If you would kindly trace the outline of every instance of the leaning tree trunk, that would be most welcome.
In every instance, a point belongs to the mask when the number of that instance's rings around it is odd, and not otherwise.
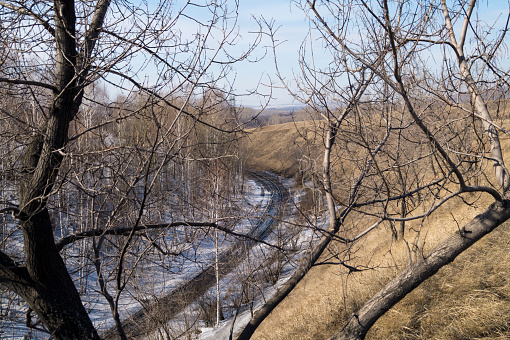
[[[51,111],[52,115],[27,145],[23,161],[23,168],[18,189],[20,202],[18,216],[24,239],[25,264],[16,263],[5,254],[0,252],[0,282],[23,298],[55,339],[100,339],[81,301],[80,297],[55,244],[52,224],[46,204],[62,160],[62,155],[58,152],[65,144],[69,122],[68,116],[72,116],[72,111],[66,110],[66,95],[62,95],[63,102],[56,104]]]
[[[18,188],[20,203],[19,218],[24,240],[25,266],[15,266],[21,279],[1,280],[9,287],[23,298],[40,319],[45,326],[56,339],[100,339],[81,301],[80,297],[55,244],[53,228],[47,206],[47,200],[53,188],[63,157],[60,151],[66,146],[69,123],[76,113],[76,92],[63,90],[51,109],[49,118],[26,147],[23,162],[23,169]],[[66,78],[68,74],[61,77]]]
[[[359,311],[351,316],[347,325],[339,332],[334,335],[330,340],[355,340],[364,339],[369,329],[381,316],[414,289],[428,278],[433,275],[442,267],[451,262],[461,253],[494,229],[510,218],[510,201],[506,200],[500,202],[495,202],[483,213],[477,216],[470,222],[434,249],[422,259],[414,263],[392,280],[373,297],[363,305]]]

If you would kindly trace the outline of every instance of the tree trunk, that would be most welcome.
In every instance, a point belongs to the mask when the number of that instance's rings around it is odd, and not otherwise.
[[[55,183],[63,158],[62,150],[67,146],[69,125],[76,115],[81,104],[83,93],[83,80],[87,73],[87,67],[77,70],[78,51],[77,53],[75,25],[76,21],[74,0],[54,0],[55,41],[56,53],[54,97],[45,122],[35,131],[25,150],[22,173],[18,189],[19,193],[19,219],[24,238],[25,266],[19,265],[4,254],[0,253],[0,282],[21,296],[38,316],[55,339],[100,339],[82,303],[78,292],[55,244],[51,219],[46,205]],[[88,47],[80,57],[82,65],[90,55],[99,32],[96,28],[101,27],[109,1],[99,1],[95,10],[91,31],[87,33]]]
[[[62,161],[62,157],[57,151],[65,145],[69,119],[61,117],[63,109],[54,108],[53,116],[40,128],[44,133],[34,136],[26,148],[23,163],[23,175],[19,183],[20,209],[19,219],[24,238],[25,267],[14,264],[10,271],[11,277],[4,277],[0,279],[3,283],[23,298],[34,312],[38,315],[44,325],[56,339],[99,339],[97,334],[87,313],[81,302],[80,297],[55,244],[51,220],[47,207],[47,196],[53,187],[58,170]]]
[[[460,230],[434,249],[421,260],[412,264],[408,268],[398,275],[365,304],[358,312],[352,315],[344,329],[329,339],[334,340],[340,339],[345,340],[364,339],[369,329],[381,316],[414,289],[444,266],[451,262],[462,252],[510,218],[510,201],[506,201],[493,203],[486,211],[475,218]]]
[[[79,295],[63,261],[54,244],[50,219],[47,209],[43,210],[32,216],[28,220],[21,222],[25,238],[24,246],[26,250],[26,267],[30,276],[31,286],[28,287],[13,283],[15,290],[29,305],[56,339],[99,339],[99,338],[82,303]]]

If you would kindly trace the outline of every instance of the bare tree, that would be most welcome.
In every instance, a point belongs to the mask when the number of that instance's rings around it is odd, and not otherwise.
[[[182,150],[196,126],[205,126],[227,134],[240,129],[234,120],[227,125],[206,119],[208,111],[193,106],[207,89],[220,91],[225,102],[229,100],[230,84],[224,81],[234,62],[245,59],[253,47],[237,56],[228,49],[237,38],[235,8],[228,7],[226,2],[184,3],[182,8],[175,8],[171,1],[131,3],[105,0],[93,1],[56,0],[52,2],[0,1],[1,58],[0,63],[2,153],[21,159],[2,166],[2,180],[14,193],[10,196],[2,196],[3,214],[12,214],[16,219],[11,222],[12,234],[3,234],[0,256],[0,283],[21,297],[37,315],[48,332],[56,339],[99,339],[98,335],[82,302],[69,271],[70,262],[61,255],[69,245],[88,238],[93,251],[84,256],[94,264],[101,292],[108,301],[120,334],[124,338],[119,313],[119,302],[122,293],[133,277],[147,247],[163,250],[156,236],[147,232],[146,223],[157,218],[155,193],[164,184],[160,176],[179,160],[188,161]],[[100,80],[109,87],[107,91],[122,92],[123,104],[101,99],[94,92],[85,90]],[[56,201],[75,207],[73,211],[89,222],[73,221],[71,215],[55,221]],[[116,250],[113,277],[106,278],[105,247]],[[197,33],[192,35],[180,30],[181,25],[194,25]],[[146,79],[137,78],[144,72],[154,75]],[[146,243],[136,240],[140,231]],[[121,235],[114,241],[108,235]],[[126,256],[138,252],[134,257]]]
[[[292,277],[254,316],[238,338],[247,340],[262,321],[293,288],[314,264],[335,263],[343,267],[347,275],[373,267],[370,263],[361,264],[351,260],[353,254],[367,236],[375,229],[387,226],[396,239],[400,239],[408,245],[409,255],[408,266],[348,318],[348,323],[331,339],[363,339],[375,321],[421,283],[485,235],[510,218],[510,209],[507,201],[509,176],[498,135],[507,132],[494,118],[499,115],[507,101],[508,73],[504,64],[509,12],[498,21],[486,23],[474,13],[483,6],[474,0],[463,2],[434,1],[430,3],[374,1],[296,1],[297,5],[306,13],[313,27],[310,37],[320,37],[304,42],[300,57],[302,74],[297,80],[300,89],[293,95],[315,112],[324,150],[319,178],[328,206],[329,225],[322,238]],[[495,201],[485,211],[430,251],[423,251],[424,236],[418,231],[414,240],[405,239],[410,221],[424,221],[438,212],[438,208],[458,197],[474,197],[471,193],[478,193]],[[330,54],[328,66],[321,69],[313,54],[318,48],[327,49]],[[489,163],[494,167],[494,174],[487,171]],[[269,35],[274,36],[273,27],[269,24]],[[339,247],[328,247],[334,239]]]

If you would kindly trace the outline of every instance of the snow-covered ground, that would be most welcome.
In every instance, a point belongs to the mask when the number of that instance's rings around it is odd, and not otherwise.
[[[301,233],[297,236],[297,242],[299,250],[293,254],[292,259],[283,266],[280,277],[275,285],[267,285],[258,296],[254,299],[253,306],[253,311],[255,311],[263,305],[265,301],[271,297],[290,277],[293,273],[297,266],[298,262],[309,250],[310,242],[318,241],[318,236],[313,233],[310,229],[303,229]],[[222,321],[218,327],[202,327],[197,339],[204,340],[209,340],[228,339],[230,334],[233,318],[231,314],[229,317]],[[251,310],[246,306],[243,307],[235,319],[233,334],[236,335],[247,325],[251,318]],[[256,258],[256,253],[260,251],[260,248],[252,250],[255,254],[250,258]],[[228,277],[224,284],[228,285]]]
[[[269,298],[290,278],[300,261],[310,250],[312,245],[318,241],[320,235],[310,228],[302,228],[297,230],[294,224],[280,223],[276,230],[267,237],[266,241],[271,244],[279,245],[283,243],[288,246],[292,244],[293,251],[286,253],[283,261],[281,270],[275,282],[267,282],[264,271],[268,266],[267,259],[278,251],[265,244],[259,244],[253,247],[244,261],[233,271],[221,279],[220,284],[223,314],[225,318],[215,328],[205,324],[202,317],[198,316],[201,310],[200,302],[195,302],[185,311],[181,313],[169,323],[168,328],[173,336],[172,339],[187,339],[208,340],[229,339],[233,320],[237,307],[239,312],[235,319],[233,330],[234,337],[244,328],[251,318],[251,314],[263,305],[265,301]],[[248,280],[256,292],[252,297],[252,301],[239,303],[232,305],[232,298],[238,298],[238,303]],[[326,217],[321,217],[316,222],[316,227],[323,228],[327,222]],[[212,287],[205,295],[214,298],[216,294],[216,287]],[[159,333],[149,339],[167,339]],[[287,187],[292,187],[291,180],[283,180]],[[302,192],[293,192],[297,201]],[[283,234],[287,238],[283,240],[279,239]],[[258,281],[254,282],[253,278],[257,277]],[[189,332],[184,332],[189,329],[193,330]]]
[[[130,279],[130,283],[120,298],[120,311],[123,318],[127,317],[140,308],[140,301],[149,300],[155,296],[160,296],[168,293],[199,273],[213,262],[215,254],[215,240],[213,231],[204,231],[195,235],[190,241],[185,239],[189,234],[182,228],[171,229],[165,239],[176,244],[181,248],[175,250],[181,255],[173,258],[153,252],[144,254],[143,265],[138,264]],[[97,274],[92,264],[80,252],[79,244],[64,250],[66,261],[82,294],[82,300],[90,315],[93,322],[100,332],[113,326],[109,305],[101,294],[97,279]],[[0,296],[0,339],[41,339],[48,338],[47,334],[30,329],[25,326],[27,308],[21,299],[7,292],[3,292]],[[270,200],[270,193],[263,186],[259,186],[254,180],[248,180],[245,186],[245,202],[241,204],[244,217],[235,226],[234,230],[238,233],[247,233]],[[22,249],[22,240],[13,222],[6,221],[10,224],[8,230],[16,231],[9,238],[9,245]],[[218,252],[220,253],[228,249],[235,240],[232,236],[219,233]],[[113,254],[111,260],[106,253],[103,258],[103,266],[115,260]],[[109,291],[115,293],[114,285],[109,283]],[[178,243],[174,240],[183,237]]]
[[[220,280],[220,290],[224,319],[218,327],[208,327],[204,321],[204,305],[215,299],[217,287],[212,287],[203,299],[192,304],[169,323],[167,331],[173,338],[191,328],[196,339],[228,339],[234,311],[238,308],[239,314],[235,321],[234,330],[235,334],[250,321],[250,303],[255,310],[288,279],[296,267],[298,262],[318,237],[308,228],[297,229],[293,224],[280,223],[266,239],[268,243],[294,249],[284,254],[279,253],[272,247],[262,244],[258,244],[252,247],[245,260],[232,271]],[[180,257],[164,256],[155,252],[144,253],[144,259],[134,266],[135,270],[120,298],[121,319],[126,318],[140,308],[142,303],[156,297],[165,295],[199,273],[213,262],[215,254],[214,231],[207,231],[196,234],[190,241],[186,239],[189,235],[184,229],[167,230],[164,239],[179,246]],[[103,332],[113,326],[113,322],[109,306],[105,298],[101,295],[95,269],[88,259],[80,254],[80,245],[77,245],[64,250],[68,265],[76,280],[77,286],[82,294],[82,300],[99,332]],[[47,339],[49,335],[26,327],[26,307],[20,299],[4,291],[0,296],[0,339]],[[253,180],[248,180],[245,186],[245,202],[240,204],[243,216],[236,225],[234,230],[239,233],[248,233],[260,218],[266,218],[264,209],[269,203],[272,194]],[[233,236],[219,233],[218,253],[228,250],[236,240]],[[115,262],[114,254],[110,260],[108,254],[104,254],[103,265]],[[108,277],[110,293],[115,293],[112,277]],[[284,184],[288,187],[292,186],[291,180],[285,180]],[[166,339],[156,333],[152,338]],[[301,195],[298,191],[293,195]],[[324,224],[323,220],[317,224]]]

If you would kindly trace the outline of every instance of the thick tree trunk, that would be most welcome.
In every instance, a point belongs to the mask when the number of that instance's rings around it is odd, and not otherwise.
[[[35,136],[27,146],[23,164],[23,175],[19,185],[20,205],[19,219],[24,238],[25,267],[17,266],[18,274],[7,280],[2,280],[4,284],[10,288],[24,299],[30,307],[39,317],[45,326],[56,339],[99,339],[97,334],[87,313],[81,302],[80,297],[55,244],[51,220],[46,206],[48,194],[52,188],[63,157],[56,151],[65,145],[68,125],[68,119],[55,118],[61,114],[55,113],[41,129],[44,133]]]
[[[352,315],[348,323],[343,330],[335,334],[331,339],[356,340],[365,338],[366,334],[373,324],[387,311],[414,289],[428,278],[433,275],[441,268],[451,262],[461,253],[494,229],[510,218],[510,201],[506,201],[493,203],[485,212],[477,216],[473,220],[434,249],[421,260],[412,264],[405,270],[392,280],[373,297],[356,313]]]
[[[25,237],[24,246],[26,250],[26,267],[32,283],[30,288],[17,286],[15,290],[29,305],[56,339],[99,339],[99,338],[82,303],[79,295],[63,261],[55,246],[48,210],[44,209],[22,222],[22,227]]]
[[[100,339],[81,301],[80,297],[55,244],[51,220],[46,206],[48,198],[53,188],[63,157],[61,151],[66,146],[70,121],[74,118],[81,103],[81,91],[77,85],[75,69],[77,56],[74,27],[75,23],[74,4],[73,0],[56,0],[55,5],[55,42],[58,50],[55,76],[57,91],[46,122],[40,127],[26,147],[23,163],[22,177],[19,182],[19,192],[20,208],[19,219],[24,238],[25,266],[16,266],[15,271],[5,267],[2,282],[23,298],[40,319],[55,339]]]
[[[24,238],[25,266],[18,265],[4,254],[0,254],[0,281],[23,298],[37,315],[55,339],[100,339],[81,301],[80,297],[55,244],[52,224],[46,205],[54,184],[63,159],[62,151],[67,144],[69,125],[76,115],[81,104],[83,93],[83,81],[87,74],[87,62],[96,40],[109,4],[108,0],[98,2],[94,15],[93,23],[86,35],[88,47],[78,56],[75,26],[76,20],[74,0],[54,0],[54,11],[56,59],[54,99],[45,123],[40,127],[26,147],[23,163],[22,177],[19,182],[19,218]],[[81,70],[77,69],[79,57]]]

